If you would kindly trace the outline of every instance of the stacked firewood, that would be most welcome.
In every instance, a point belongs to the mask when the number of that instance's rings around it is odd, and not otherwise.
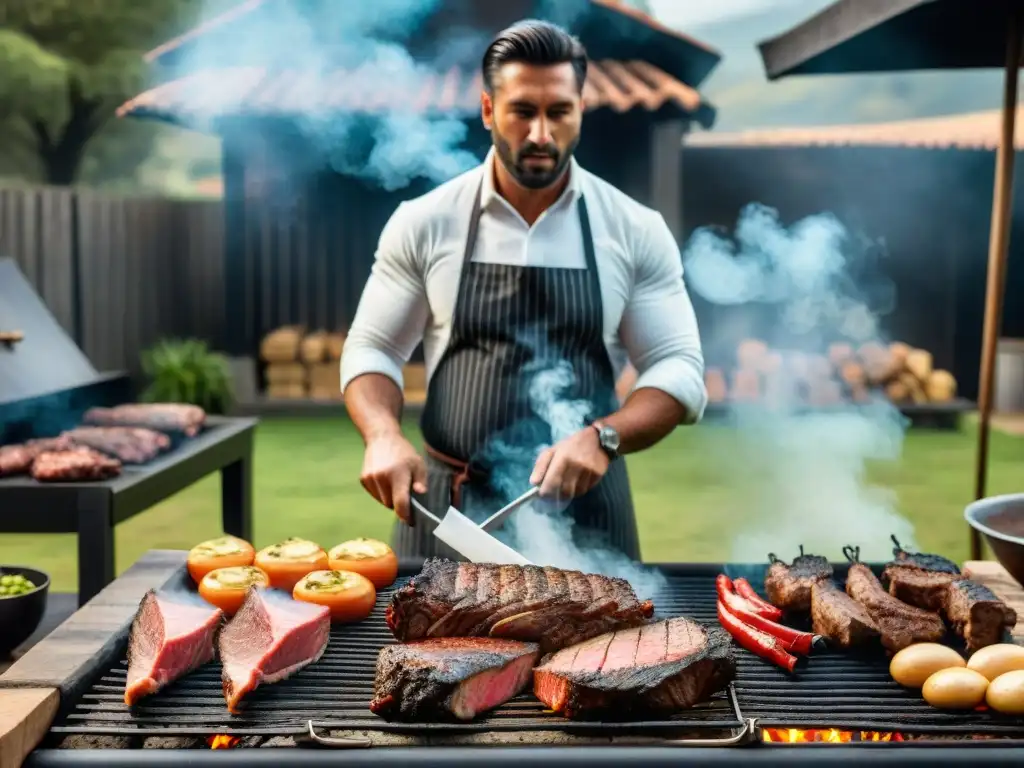
[[[266,363],[265,378],[267,396],[272,398],[334,400],[340,399],[340,374],[339,363],[345,340],[344,333],[332,333],[322,330],[308,333],[300,326],[286,326],[278,329],[268,334],[261,343],[260,357]]]
[[[735,366],[730,369],[708,366],[705,377],[710,402],[759,402],[769,404],[802,404],[812,407],[826,407],[848,402],[864,403],[880,393],[896,404],[948,403],[956,397],[957,385],[949,371],[934,369],[932,354],[901,342],[886,345],[873,342],[855,346],[843,343],[832,344],[824,355],[815,355],[793,351],[772,350],[763,341],[747,339],[738,346]]]

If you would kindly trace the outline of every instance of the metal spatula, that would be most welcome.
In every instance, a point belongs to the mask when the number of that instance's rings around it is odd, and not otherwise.
[[[419,513],[437,525],[432,534],[471,562],[505,564],[530,565],[530,561],[510,547],[501,542],[460,512],[453,505],[449,507],[443,519],[438,518],[413,497],[410,502]],[[507,506],[487,520],[485,524],[490,522],[500,515],[508,515]]]

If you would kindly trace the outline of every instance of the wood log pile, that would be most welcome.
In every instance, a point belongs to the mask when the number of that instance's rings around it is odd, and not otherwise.
[[[308,333],[302,326],[287,326],[275,330],[265,336],[260,345],[260,358],[265,364],[265,396],[276,399],[304,399],[338,401],[342,399],[340,388],[340,361],[346,338],[345,333],[320,330]],[[408,364],[403,370],[406,403],[421,403],[425,400],[426,376],[423,364]]]
[[[710,403],[738,402],[829,407],[851,402],[864,403],[881,393],[896,405],[950,402],[956,397],[957,383],[949,371],[934,368],[932,354],[898,341],[888,345],[872,342],[858,346],[842,343],[832,344],[824,355],[814,355],[794,351],[774,350],[760,340],[746,339],[737,346],[735,366],[730,369],[708,366],[704,372]]]
[[[260,358],[265,364],[265,394],[270,398],[297,399],[340,400],[340,360],[345,340],[344,333],[332,333],[322,330],[307,333],[302,326],[286,326],[273,331],[265,336],[260,345]]]

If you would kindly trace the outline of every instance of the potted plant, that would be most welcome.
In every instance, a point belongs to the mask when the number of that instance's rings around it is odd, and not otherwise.
[[[141,397],[144,402],[172,402],[196,405],[213,414],[224,414],[234,400],[229,366],[225,357],[212,351],[206,342],[198,339],[169,339],[160,341],[142,354],[143,370],[148,380],[148,384]]]

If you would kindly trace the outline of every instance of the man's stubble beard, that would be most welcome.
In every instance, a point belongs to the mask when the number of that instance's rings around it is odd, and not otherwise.
[[[538,190],[546,188],[557,182],[562,176],[569,164],[580,139],[579,133],[568,147],[557,155],[555,164],[550,170],[542,171],[534,171],[523,165],[514,156],[508,143],[497,130],[496,126],[492,126],[491,132],[493,144],[498,157],[505,168],[521,186],[527,189]],[[536,149],[528,144],[519,152],[521,156],[526,149]]]

